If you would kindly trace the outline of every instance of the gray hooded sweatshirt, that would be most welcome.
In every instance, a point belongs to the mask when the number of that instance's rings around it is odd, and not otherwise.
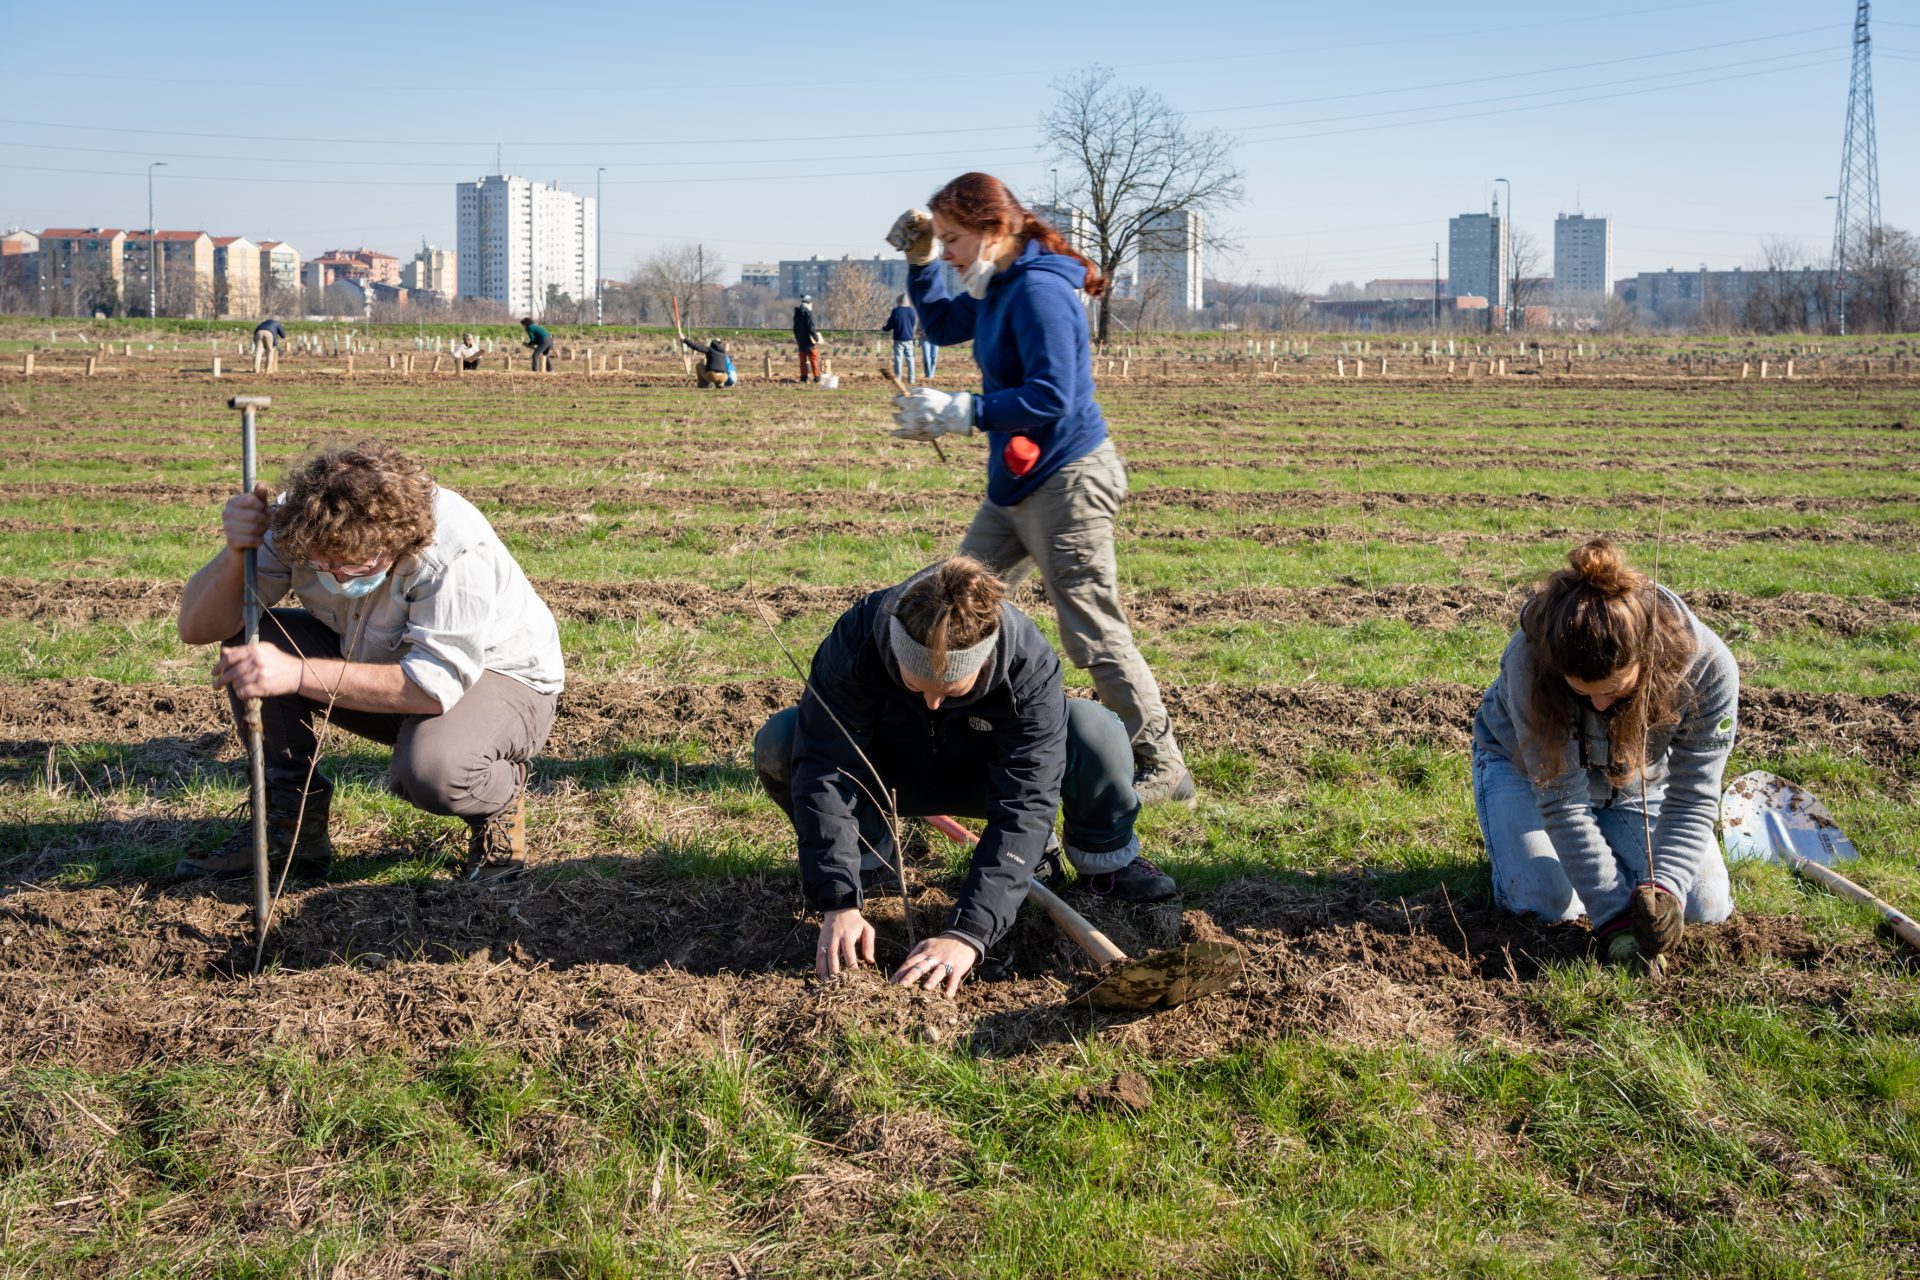
[[[1663,604],[1686,615],[1694,636],[1694,656],[1680,696],[1680,723],[1651,731],[1647,747],[1646,796],[1660,811],[1652,832],[1655,880],[1685,900],[1707,858],[1721,856],[1715,832],[1724,773],[1734,740],[1739,687],[1738,668],[1724,643],[1695,616],[1678,596],[1660,587]],[[1606,806],[1638,810],[1642,789],[1638,777],[1615,789],[1605,773],[1610,759],[1606,717],[1569,689],[1567,695],[1575,711],[1559,776],[1546,785],[1534,781],[1534,791],[1544,825],[1569,881],[1597,925],[1626,911],[1632,889],[1593,815]],[[1512,762],[1524,776],[1537,778],[1539,751],[1526,742],[1527,706],[1532,694],[1533,656],[1523,632],[1515,634],[1504,652],[1500,674],[1484,695],[1472,728],[1475,746]]]

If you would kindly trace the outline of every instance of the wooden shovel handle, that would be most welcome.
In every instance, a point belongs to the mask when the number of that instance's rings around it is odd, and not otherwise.
[[[1829,867],[1792,853],[1786,853],[1789,864],[1796,873],[1819,884],[1834,894],[1871,907],[1879,912],[1904,942],[1920,952],[1920,924],[1890,904]]]
[[[1126,954],[1082,916],[1037,880],[1030,881],[1028,896],[1035,900],[1064,932],[1099,966],[1128,959]],[[979,838],[949,817],[936,815],[926,818],[927,822],[955,841],[976,846]]]

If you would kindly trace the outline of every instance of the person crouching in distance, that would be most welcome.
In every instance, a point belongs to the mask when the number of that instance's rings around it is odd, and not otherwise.
[[[356,735],[393,746],[388,783],[394,792],[426,812],[464,818],[469,828],[467,877],[490,880],[518,873],[525,853],[524,800],[528,763],[546,741],[565,674],[555,619],[483,515],[462,497],[436,485],[420,463],[378,439],[324,449],[292,470],[278,499],[267,484],[227,500],[222,516],[227,546],[185,584],[178,631],[186,644],[221,644],[212,683],[228,691],[237,723],[246,698],[261,697],[269,847],[275,873],[290,852],[298,874],[324,875],[333,859],[328,829],[332,782],[315,768],[317,714]],[[244,829],[217,851],[180,862],[177,874],[234,877],[251,873],[251,835]],[[244,643],[243,552],[257,548],[260,602],[264,610],[292,592],[302,607],[263,612],[258,645]]]
[[[451,348],[451,355],[457,361],[461,371],[477,371],[480,365],[482,354],[482,349],[475,334],[465,332],[462,336],[459,344]]]
[[[1572,549],[1567,567],[1547,577],[1521,609],[1519,629],[1505,650],[1499,675],[1483,696],[1473,726],[1472,781],[1497,904],[1509,911],[1561,922],[1588,916],[1601,958],[1659,974],[1683,931],[1683,922],[1718,922],[1732,913],[1730,879],[1716,831],[1722,780],[1734,740],[1740,675],[1727,646],[1672,592],[1630,567],[1612,543],[1599,538]]]
[[[733,387],[736,383],[735,369],[724,340],[716,338],[704,345],[682,335],[681,341],[685,346],[704,357],[702,365],[696,370],[697,385],[700,389]]]
[[[1157,901],[1175,896],[1175,882],[1139,853],[1130,744],[1120,719],[1096,702],[1065,697],[1060,660],[1032,620],[1004,600],[1004,585],[976,560],[954,556],[897,586],[870,594],[844,613],[818,648],[800,704],[771,716],[754,739],[754,765],[761,784],[794,823],[805,898],[822,915],[815,969],[822,978],[875,959],[875,931],[861,911],[869,895],[898,886],[898,850],[889,831],[883,799],[897,795],[897,816],[960,815],[987,819],[945,932],[919,942],[891,978],[952,993],[1010,926],[1035,874],[1053,851],[1055,814],[1064,816],[1065,853],[1087,891],[1133,901]]]

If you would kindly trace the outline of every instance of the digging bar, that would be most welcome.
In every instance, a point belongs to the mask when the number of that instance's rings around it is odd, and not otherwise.
[[[268,857],[267,804],[264,766],[262,704],[258,697],[245,699],[243,716],[249,767],[254,889],[255,974],[257,973],[269,919],[271,885]],[[270,396],[241,396],[230,399],[229,407],[241,410],[243,491],[251,495],[257,483],[256,412],[270,406]],[[246,642],[250,648],[258,644],[260,619],[257,584],[257,549],[246,549],[244,558],[243,619]]]
[[[1099,1009],[1144,1010],[1159,1007],[1172,1007],[1227,988],[1240,976],[1244,960],[1238,947],[1230,943],[1205,941],[1184,944],[1135,960],[1129,958],[1113,941],[1036,879],[1031,882],[1027,896],[1040,905],[1052,919],[1099,968],[1109,970],[1096,985],[1078,998]],[[949,817],[937,815],[924,820],[956,842],[975,845],[979,838]]]
[[[910,394],[910,390],[888,366],[881,366],[879,371],[893,386],[900,395],[905,396]],[[935,449],[938,456],[943,464],[948,461],[938,438],[929,441]]]

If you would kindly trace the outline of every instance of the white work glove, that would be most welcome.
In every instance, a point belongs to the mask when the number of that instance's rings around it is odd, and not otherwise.
[[[930,441],[944,435],[969,435],[974,429],[975,397],[967,392],[949,393],[921,386],[902,396],[894,396],[895,420],[900,426],[891,434],[897,438],[914,441]]]
[[[891,247],[903,251],[910,266],[922,266],[932,262],[938,253],[931,216],[926,209],[912,208],[901,214],[886,235],[886,241]]]

